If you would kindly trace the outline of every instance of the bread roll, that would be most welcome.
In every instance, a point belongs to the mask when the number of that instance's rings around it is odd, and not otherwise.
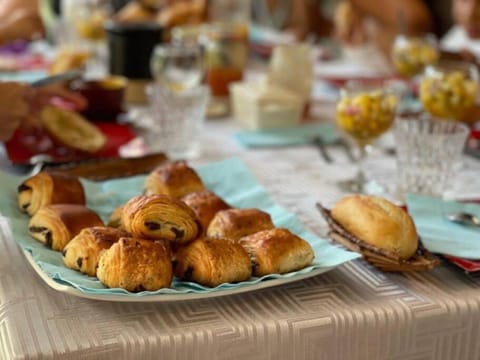
[[[352,235],[365,242],[383,249],[390,251],[403,259],[409,259],[415,252],[418,246],[418,237],[414,223],[408,213],[399,207],[384,199],[379,197],[363,195],[350,195],[343,198],[336,203],[331,210],[331,215],[333,219]]]

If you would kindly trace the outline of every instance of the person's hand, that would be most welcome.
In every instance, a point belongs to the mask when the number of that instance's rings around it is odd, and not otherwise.
[[[353,5],[347,1],[342,1],[336,8],[334,16],[334,29],[335,35],[342,44],[353,46],[364,44],[367,40],[366,30],[364,24],[364,19],[360,12],[353,8]]]
[[[20,127],[27,129],[40,127],[39,120],[39,113],[45,106],[51,103],[53,98],[58,98],[70,103],[75,110],[81,110],[85,108],[87,104],[86,100],[80,95],[68,90],[60,85],[52,85],[39,88],[33,88],[26,84],[22,84],[13,82],[0,82],[0,141],[5,141],[11,138],[16,129]]]

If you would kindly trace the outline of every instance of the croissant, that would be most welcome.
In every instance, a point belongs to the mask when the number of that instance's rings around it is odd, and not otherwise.
[[[149,195],[151,196],[140,195],[131,199],[124,205],[122,213],[122,222],[125,230],[136,237],[152,239],[161,239],[170,240],[177,244],[184,244],[196,238],[202,230],[200,225],[193,211],[183,202],[167,195]]]
[[[242,237],[248,235],[264,230],[273,229],[274,225],[269,214],[258,209],[252,209],[231,209],[218,211],[210,223],[207,230],[207,236],[212,237],[226,237],[234,240],[238,240]]]
[[[120,229],[124,229],[122,221],[122,218],[123,206],[118,206],[120,207],[115,208],[113,212],[111,214],[107,222],[107,226],[114,228]]]
[[[85,228],[70,241],[64,248],[62,252],[64,265],[68,267],[74,269],[91,276],[95,276],[99,258],[102,252],[110,247],[122,237],[127,237],[128,233],[118,229],[96,226]]]
[[[78,178],[57,172],[50,172],[42,171],[21,183],[18,188],[18,205],[22,211],[26,212],[31,216],[44,206],[51,204],[76,204],[85,205],[85,196],[83,187]]]
[[[195,213],[203,228],[203,229],[207,229],[211,221],[215,215],[218,211],[228,209],[232,207],[224,201],[224,200],[214,193],[208,190],[203,190],[190,193],[183,197],[182,196],[182,201],[188,205]]]
[[[248,253],[252,262],[253,274],[258,277],[274,273],[281,274],[301,269],[311,264],[313,260],[314,256],[313,250],[308,242],[292,233],[288,229],[279,228],[263,231],[241,238],[239,242]]]
[[[54,250],[61,251],[70,240],[84,228],[88,227],[104,225],[100,217],[93,211],[82,205],[72,204],[53,204],[44,207],[37,211],[33,217],[29,220],[28,230],[31,236]]]
[[[179,198],[191,192],[203,190],[205,189],[203,182],[195,171],[187,165],[185,161],[176,161],[178,162],[169,163],[161,165],[156,168],[147,176],[144,187],[144,192],[146,195],[159,194],[169,195],[173,197]]]
[[[196,282],[205,286],[214,287],[227,282],[233,283],[248,280],[251,276],[251,265],[249,257],[241,245],[234,241],[223,238],[214,238],[202,237],[185,246],[181,247],[176,253],[175,266],[175,275],[183,280]]]
[[[103,284],[110,288],[122,288],[133,292],[146,291],[153,291],[170,286],[173,276],[170,248],[164,241],[156,241],[127,237],[123,237],[108,249],[104,251],[100,258],[97,270],[97,277]]]

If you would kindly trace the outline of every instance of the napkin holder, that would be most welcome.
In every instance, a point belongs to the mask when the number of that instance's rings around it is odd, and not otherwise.
[[[351,234],[333,219],[329,210],[317,203],[316,206],[328,224],[330,229],[329,234],[330,239],[341,244],[350,250],[361,254],[366,261],[380,270],[389,272],[423,271],[432,269],[440,263],[440,260],[423,247],[420,238],[418,247],[414,255],[408,259],[402,259],[397,254],[370,244],[359,239]]]

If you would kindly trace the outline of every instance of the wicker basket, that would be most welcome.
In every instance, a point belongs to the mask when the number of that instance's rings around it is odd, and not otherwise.
[[[383,271],[387,271],[391,272],[398,271],[420,271],[429,270],[436,266],[440,263],[439,259],[425,249],[419,238],[419,245],[414,255],[408,259],[402,259],[396,254],[384,249],[369,244],[359,239],[348,232],[331,217],[330,211],[317,202],[316,206],[329,225],[330,229],[329,236],[332,240],[341,244],[350,250],[360,253],[364,259],[374,266]]]

